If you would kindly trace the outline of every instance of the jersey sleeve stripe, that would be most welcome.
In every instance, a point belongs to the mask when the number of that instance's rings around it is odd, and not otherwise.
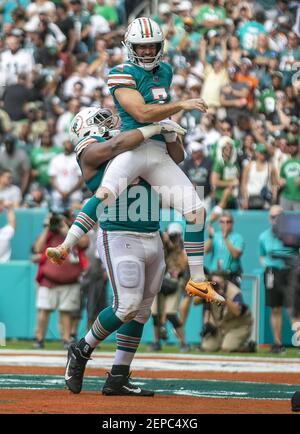
[[[131,84],[121,83],[117,82],[119,83],[109,84],[108,83],[108,87],[111,88],[118,86],[127,87],[131,87],[135,88],[136,86],[135,84]]]
[[[117,83],[116,84],[120,83],[136,85],[135,81],[133,80],[126,79],[120,78],[118,79],[108,79],[108,85]]]
[[[108,79],[115,78],[121,78],[134,80],[133,76],[130,74],[122,74],[118,73],[120,74],[110,74],[108,75]]]

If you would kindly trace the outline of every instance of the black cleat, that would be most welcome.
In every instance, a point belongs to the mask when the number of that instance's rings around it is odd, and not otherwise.
[[[122,396],[138,396],[149,397],[154,395],[154,391],[145,390],[140,388],[141,387],[136,386],[129,382],[130,375],[113,375],[107,372],[108,376],[104,385],[102,389],[102,395],[115,396],[115,395]]]
[[[293,396],[291,400],[291,410],[294,412],[300,412],[300,391],[296,391]]]
[[[70,343],[68,350],[68,356],[67,363],[65,371],[65,380],[66,386],[69,390],[75,394],[77,394],[81,392],[84,373],[87,361],[90,360],[88,357],[83,356],[82,351],[77,347],[78,343]]]

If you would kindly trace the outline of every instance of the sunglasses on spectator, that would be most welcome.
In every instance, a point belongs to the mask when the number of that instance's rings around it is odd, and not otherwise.
[[[220,223],[223,224],[231,224],[232,222],[232,220],[220,220]]]
[[[270,219],[273,220],[275,220],[279,215],[280,214],[276,215],[270,215]]]
[[[225,127],[221,129],[223,130],[221,131],[231,131],[231,127]]]

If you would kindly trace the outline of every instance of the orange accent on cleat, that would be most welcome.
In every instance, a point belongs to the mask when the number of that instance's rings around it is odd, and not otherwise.
[[[51,262],[58,265],[61,265],[67,257],[69,253],[68,250],[63,247],[59,246],[55,247],[50,247],[46,249],[46,255],[48,259],[50,259]]]
[[[224,304],[226,300],[213,289],[214,282],[202,281],[204,282],[194,282],[194,281],[190,279],[187,284],[185,290],[186,291],[188,295],[201,297],[203,299],[207,302],[211,303]]]

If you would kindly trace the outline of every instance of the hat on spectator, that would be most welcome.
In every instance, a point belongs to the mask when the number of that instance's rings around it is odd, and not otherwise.
[[[242,57],[240,61],[241,64],[245,64],[250,67],[252,66],[252,61],[247,57]]]
[[[207,36],[208,38],[212,38],[219,35],[219,33],[214,29],[212,29],[207,32]]]
[[[70,4],[77,4],[81,5],[81,0],[70,0]]]
[[[275,71],[271,73],[271,77],[273,78],[274,77],[279,77],[281,79],[283,78],[283,74],[279,71]]]
[[[27,32],[34,32],[38,31],[39,23],[39,17],[36,15],[35,14],[24,26],[24,30]]]
[[[178,223],[172,222],[174,223],[170,223],[167,228],[167,232],[169,235],[176,234],[182,234],[182,227],[180,223]]]
[[[184,87],[186,83],[185,79],[182,75],[178,74],[176,74],[173,76],[172,83],[173,85],[177,85],[183,87]]]
[[[186,0],[185,0],[180,3],[178,3],[177,7],[177,11],[179,12],[190,11],[192,8],[192,3],[190,1]]]
[[[218,146],[222,148],[228,144],[231,144],[229,145],[233,146],[234,142],[232,138],[228,136],[223,136],[219,139]]]
[[[193,141],[189,143],[188,148],[189,151],[192,152],[204,151],[205,149],[205,145],[199,141]]]
[[[171,12],[171,8],[169,4],[165,3],[161,3],[158,8],[159,13],[162,14],[170,14]]]

